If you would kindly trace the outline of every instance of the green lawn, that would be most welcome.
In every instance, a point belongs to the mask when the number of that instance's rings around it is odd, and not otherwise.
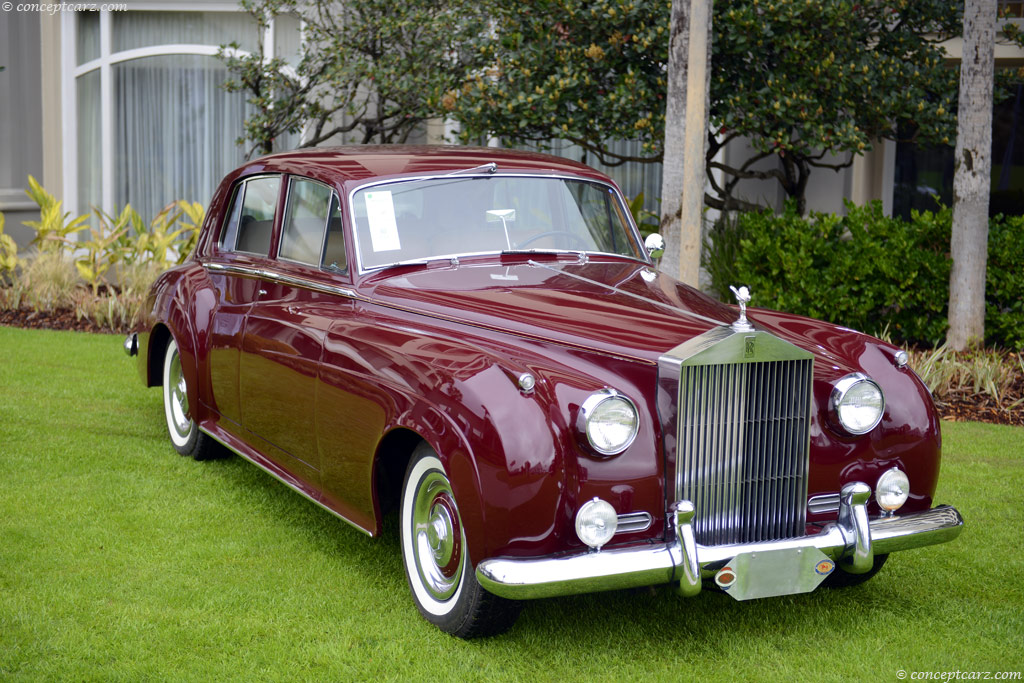
[[[975,424],[946,424],[945,456],[938,500],[958,505],[968,526],[954,544],[896,554],[878,577],[858,588],[742,603],[712,591],[684,601],[667,588],[564,598],[530,603],[511,633],[490,640],[463,642],[440,633],[420,618],[408,595],[392,520],[383,539],[370,540],[238,458],[201,464],[175,455],[165,436],[159,391],[143,389],[118,337],[0,329],[0,680],[222,680],[233,679],[596,680],[895,680],[897,670],[1021,671],[1024,667],[1024,567],[1020,540],[1024,534],[1024,429]]]

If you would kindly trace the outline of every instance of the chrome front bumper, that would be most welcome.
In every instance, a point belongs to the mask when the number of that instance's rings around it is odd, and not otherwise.
[[[687,500],[677,504],[674,514],[675,540],[669,543],[645,547],[614,549],[571,556],[534,559],[498,558],[481,561],[476,571],[478,582],[489,592],[511,599],[532,599],[678,582],[681,594],[691,596],[700,593],[703,579],[709,579],[734,558],[775,551],[799,552],[805,549],[815,549],[851,574],[865,573],[872,568],[875,556],[950,541],[962,533],[963,519],[953,506],[940,506],[923,512],[869,520],[866,506],[872,490],[865,484],[857,482],[846,485],[841,491],[839,522],[824,527],[817,535],[761,543],[718,546],[700,546],[695,541],[692,524],[695,509]]]

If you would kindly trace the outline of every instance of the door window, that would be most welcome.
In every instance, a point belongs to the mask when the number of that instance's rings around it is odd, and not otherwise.
[[[290,182],[279,253],[280,258],[314,266],[320,265],[324,247],[325,235],[333,194],[329,187],[318,182],[293,177]]]

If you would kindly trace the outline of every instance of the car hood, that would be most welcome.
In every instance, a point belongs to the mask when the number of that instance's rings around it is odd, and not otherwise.
[[[378,303],[404,308],[473,325],[577,347],[583,347],[623,357],[655,361],[662,354],[694,336],[737,319],[737,307],[722,304],[639,263],[618,261],[584,263],[548,260],[498,265],[464,263],[456,266],[407,268],[373,275],[364,288],[364,294]]]

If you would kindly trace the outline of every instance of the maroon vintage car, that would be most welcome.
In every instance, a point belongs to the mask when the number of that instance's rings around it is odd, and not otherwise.
[[[184,265],[163,274],[150,293],[138,330],[125,341],[147,386],[162,386],[168,431],[177,452],[203,460],[230,449],[370,536],[381,534],[382,516],[397,505],[405,570],[418,610],[441,629],[464,638],[509,628],[523,599],[668,583],[693,596],[706,586],[745,600],[858,583],[875,574],[891,552],[952,540],[964,524],[954,507],[933,505],[940,460],[940,429],[929,393],[897,347],[848,329],[769,310],[745,310],[749,292],[737,288],[738,307],[721,304],[653,269],[657,238],[642,242],[615,183],[591,168],[550,156],[485,148],[355,147],[281,153],[253,161],[226,177],[214,196],[195,252]]]

